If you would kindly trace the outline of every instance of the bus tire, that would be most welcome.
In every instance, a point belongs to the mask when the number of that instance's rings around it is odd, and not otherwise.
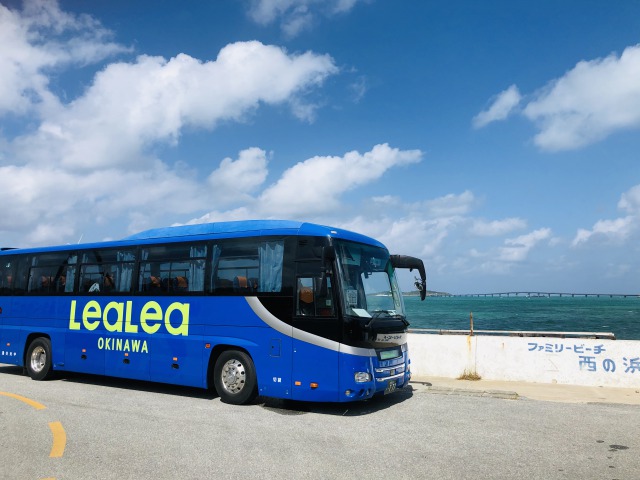
[[[28,348],[26,358],[25,365],[28,375],[35,381],[45,380],[51,377],[52,371],[52,364],[51,343],[49,339],[44,337],[38,337],[31,342]]]
[[[226,350],[219,355],[214,367],[214,384],[217,392],[220,398],[223,402],[236,405],[240,405],[248,403],[257,397],[257,381],[254,363],[249,355],[245,352],[234,350]]]

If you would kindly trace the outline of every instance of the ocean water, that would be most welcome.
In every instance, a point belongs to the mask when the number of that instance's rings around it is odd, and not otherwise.
[[[470,330],[470,312],[473,316],[474,330],[550,331],[585,332],[613,332],[617,339],[640,340],[640,298],[636,297],[527,297],[429,297],[422,301],[417,297],[404,296],[410,328],[461,330]]]

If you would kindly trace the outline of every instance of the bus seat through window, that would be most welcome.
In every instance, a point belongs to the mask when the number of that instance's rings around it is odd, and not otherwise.
[[[299,313],[303,315],[312,315],[315,313],[314,304],[314,295],[312,287],[299,287]]]
[[[160,277],[156,276],[149,276],[148,280],[146,282],[146,290],[150,292],[154,292],[157,293],[161,291],[162,289],[161,281]]]
[[[174,280],[174,282],[175,290],[184,292],[188,291],[188,281],[186,277],[182,276],[177,276]]]
[[[239,292],[246,292],[250,290],[247,280],[248,279],[244,276],[236,276],[233,281],[233,285],[234,291]]]

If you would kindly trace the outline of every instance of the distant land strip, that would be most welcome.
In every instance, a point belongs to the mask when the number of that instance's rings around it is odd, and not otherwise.
[[[556,292],[529,292],[525,291],[511,292],[479,293],[451,294],[452,293],[428,291],[426,296],[435,297],[509,297],[513,296],[532,297],[534,298],[539,297],[610,297],[608,298],[621,297],[626,298],[631,297],[640,298],[640,294],[605,293],[578,293]],[[408,295],[411,296],[415,292],[409,292]]]

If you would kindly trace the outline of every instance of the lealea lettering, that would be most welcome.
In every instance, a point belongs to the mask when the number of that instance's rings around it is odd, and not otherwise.
[[[72,299],[70,308],[69,325],[69,330],[79,330],[83,328],[90,331],[96,330],[101,323],[108,332],[137,334],[139,329],[148,334],[156,334],[163,326],[167,333],[176,336],[188,336],[189,324],[189,303],[172,302],[164,311],[159,303],[155,301],[150,301],[144,304],[137,315],[133,315],[132,301],[120,302],[110,301],[104,308],[95,300],[88,301],[82,310],[80,318],[76,319],[77,301]]]

